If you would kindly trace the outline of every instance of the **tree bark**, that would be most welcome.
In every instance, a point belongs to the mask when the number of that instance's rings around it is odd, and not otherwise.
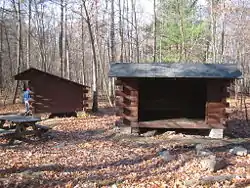
[[[60,3],[61,9],[61,18],[60,22],[61,28],[59,40],[59,50],[60,56],[61,68],[60,66],[61,77],[65,76],[64,75],[64,0],[61,0],[61,5]]]
[[[28,69],[30,66],[30,52],[31,36],[31,8],[32,0],[29,0],[28,3],[28,24],[27,39],[27,51],[26,68]]]
[[[13,83],[13,65],[11,53],[11,50],[9,38],[8,31],[6,26],[4,26],[4,30],[7,44],[8,52],[8,56],[10,65],[10,69],[11,83]]]
[[[120,47],[120,62],[123,62],[123,51],[124,45],[123,30],[123,26],[122,17],[125,15],[122,15],[121,4],[121,0],[119,0],[118,5],[119,3],[119,32],[121,44]]]
[[[3,31],[4,23],[3,25],[4,15],[4,11],[2,11],[0,26],[0,87],[1,93],[2,95],[3,87],[3,77],[2,73],[3,57]]]
[[[211,14],[210,12],[211,16],[210,14],[211,20],[211,31],[212,47],[212,60],[213,62],[211,63],[216,63],[217,59],[216,46],[216,20],[214,8],[215,4],[215,2],[214,2],[215,0],[211,0],[211,6],[210,4]]]
[[[181,43],[180,50],[179,61],[180,63],[183,59],[183,56],[185,61],[185,38],[184,31],[183,10],[181,2],[179,0],[177,1],[178,9],[177,7],[178,11],[179,21],[179,26],[181,37]]]
[[[224,45],[225,41],[225,0],[223,3],[222,18],[222,24],[221,39],[221,56],[220,60],[222,64],[224,60],[224,53],[225,43]]]
[[[156,58],[157,46],[157,32],[156,31],[157,23],[156,8],[156,0],[154,0],[154,6],[153,4],[154,14],[154,48],[153,57],[153,61],[156,62]]]
[[[22,31],[21,24],[21,0],[18,0],[17,3],[16,15],[17,19],[17,50],[16,48],[17,54],[17,73],[19,73],[21,68],[22,62],[21,51],[22,53],[22,40],[21,29]],[[16,101],[18,90],[19,85],[20,81],[18,80],[17,79],[14,92],[13,103],[14,105],[16,102]],[[15,8],[15,5],[14,6]]]
[[[132,3],[133,10],[132,10],[134,14],[134,20],[135,34],[135,38],[136,42],[135,40],[136,46],[136,62],[138,63],[140,62],[140,58],[139,43],[138,28],[137,19],[137,15],[135,5],[135,1],[132,1],[133,5]]]
[[[111,52],[111,59],[112,63],[114,63],[116,59],[115,44],[115,30],[114,19],[115,15],[114,8],[114,0],[111,0],[111,22],[110,37],[111,41],[110,39],[111,46],[110,44]]]
[[[81,4],[81,40],[82,56],[82,84],[86,84],[85,81],[85,47],[84,42],[85,44],[84,33],[84,24],[83,20],[84,22],[83,13],[83,8]]]
[[[115,15],[114,4],[114,0],[111,0],[111,21],[110,36],[111,42],[110,46],[111,50],[111,63],[114,63],[116,61],[116,57],[115,42]],[[110,86],[111,86],[110,89],[110,97],[113,105],[114,99],[114,80],[113,78],[109,78]]]
[[[67,5],[66,2],[64,7],[65,9],[65,19],[64,24],[65,24],[64,28],[65,26],[64,33],[64,40],[65,48],[64,46],[65,50],[64,48],[65,52],[64,52],[65,54],[65,68],[66,78],[69,79],[70,79],[70,69],[69,54],[69,47],[68,32],[68,22],[67,24],[68,20],[67,9]]]
[[[92,66],[93,64],[93,82],[92,86],[93,94],[93,101],[92,110],[93,112],[97,112],[98,110],[98,95],[97,80],[98,82],[97,75],[97,68],[98,64],[96,54],[95,43],[93,34],[91,25],[91,21],[89,15],[86,5],[86,1],[84,0],[82,0],[83,4],[83,7],[85,11],[86,19],[85,19],[87,23],[90,37],[92,49],[93,57],[93,61],[94,59]]]

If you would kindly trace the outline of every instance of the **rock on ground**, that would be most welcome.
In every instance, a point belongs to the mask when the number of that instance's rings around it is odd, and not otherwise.
[[[151,130],[153,131],[149,131],[147,132],[142,134],[142,136],[147,137],[151,137],[156,135],[157,131],[155,130]]]
[[[213,155],[213,154],[210,150],[206,149],[205,150],[205,146],[201,144],[197,144],[195,147],[196,151],[196,154],[199,156],[206,156]]]
[[[163,150],[165,151],[160,151],[159,154],[164,160],[165,162],[169,162],[177,158],[175,157],[177,156],[170,154],[171,153],[167,150]]]
[[[229,150],[229,152],[238,156],[247,156],[248,152],[249,151],[245,148],[241,146],[237,146],[239,147],[235,147]]]
[[[200,165],[201,163],[201,168],[204,170],[208,170],[212,172],[215,172],[226,167],[227,165],[226,160],[222,158],[218,158],[214,155],[210,155],[205,157],[201,160]]]

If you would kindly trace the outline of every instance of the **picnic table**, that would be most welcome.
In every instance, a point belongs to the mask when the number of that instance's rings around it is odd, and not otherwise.
[[[14,142],[14,140],[22,140],[27,135],[34,135],[40,137],[41,137],[42,133],[46,132],[50,129],[48,127],[36,124],[37,122],[41,121],[41,118],[29,116],[25,116],[16,114],[7,114],[3,115],[0,115],[0,133],[4,134],[5,135],[9,135],[11,138],[9,144],[10,142],[10,144]],[[8,124],[6,127],[6,123],[8,122]],[[31,131],[30,129],[31,127]]]

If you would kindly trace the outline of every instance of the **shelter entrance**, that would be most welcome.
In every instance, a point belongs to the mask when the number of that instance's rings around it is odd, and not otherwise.
[[[182,118],[198,120],[205,120],[206,104],[206,98],[207,100],[206,91],[206,83],[205,79],[187,79],[179,78],[175,79],[163,78],[144,78],[140,79],[139,86],[139,112],[138,121],[148,121],[168,119],[180,119]]]

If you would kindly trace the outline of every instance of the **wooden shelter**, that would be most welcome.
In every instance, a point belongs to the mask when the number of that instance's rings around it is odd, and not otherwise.
[[[89,87],[55,75],[33,68],[30,68],[20,73],[15,76],[15,80],[24,80],[28,81],[28,85],[32,92],[32,109],[33,113],[51,113],[55,114],[62,113],[70,113],[83,110],[88,106],[87,102],[88,98],[87,96],[89,89]]]
[[[230,106],[227,100],[228,95],[227,88],[231,82],[241,77],[241,73],[234,64],[202,64],[180,63],[142,63],[138,64],[132,63],[115,63],[110,66],[109,77],[116,77],[116,105],[118,109],[117,113],[122,117],[123,124],[129,126],[139,128],[139,127],[152,128],[185,128],[206,129],[223,128],[227,118],[226,108]]]

